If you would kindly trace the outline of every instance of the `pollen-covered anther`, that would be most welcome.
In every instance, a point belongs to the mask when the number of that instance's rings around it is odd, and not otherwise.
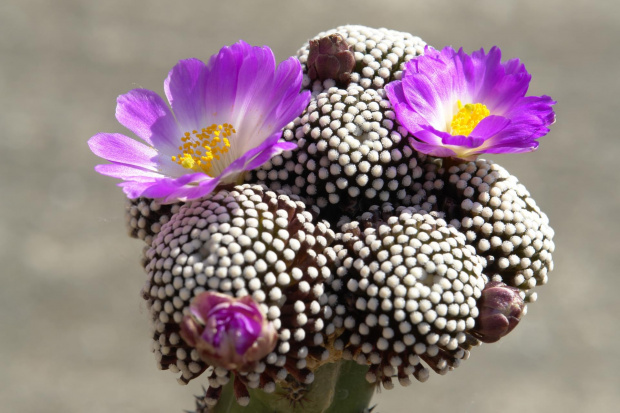
[[[172,160],[185,168],[203,172],[211,176],[211,170],[214,162],[219,161],[221,155],[229,151],[230,145],[230,137],[237,132],[232,125],[225,123],[218,125],[214,124],[200,131],[194,130],[191,133],[187,132],[181,137],[182,145],[177,148],[182,152],[177,155],[171,157]]]
[[[468,136],[473,131],[480,121],[490,115],[489,109],[484,105],[480,103],[468,104],[463,105],[460,100],[457,103],[458,111],[454,116],[450,125],[452,135],[459,135]]]

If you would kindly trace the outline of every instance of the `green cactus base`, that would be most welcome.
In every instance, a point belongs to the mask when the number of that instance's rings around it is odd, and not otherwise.
[[[355,362],[342,360],[338,362],[326,364],[317,369],[313,383],[301,390],[295,391],[278,386],[275,392],[269,394],[259,390],[250,390],[250,405],[243,407],[237,404],[233,392],[232,379],[224,388],[218,404],[211,410],[216,413],[346,413],[362,413],[367,409],[374,392],[375,385],[367,382],[365,377],[368,367],[359,365]]]

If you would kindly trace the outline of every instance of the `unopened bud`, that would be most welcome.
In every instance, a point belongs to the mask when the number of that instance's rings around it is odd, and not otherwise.
[[[351,48],[343,36],[339,34],[332,34],[317,40],[310,40],[309,45],[309,53],[307,63],[309,77],[313,80],[317,78],[321,80],[329,79],[333,79],[343,84],[348,84],[350,80],[350,75],[355,66],[355,58]]]
[[[202,360],[211,365],[220,367],[230,370],[239,370],[243,371],[251,367],[254,363],[274,350],[277,340],[277,333],[273,324],[264,317],[258,306],[250,296],[235,298],[224,294],[206,291],[194,298],[190,305],[190,314],[184,317],[181,324],[181,335],[188,345],[196,348]]]
[[[480,313],[476,320],[475,328],[470,332],[481,341],[487,343],[495,342],[512,331],[519,322],[523,314],[525,307],[525,303],[519,293],[519,289],[512,287],[500,282],[489,282],[485,287],[478,302],[478,306]]]

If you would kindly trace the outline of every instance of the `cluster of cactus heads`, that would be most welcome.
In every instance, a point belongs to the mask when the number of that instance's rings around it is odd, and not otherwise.
[[[404,63],[423,53],[425,42],[407,33],[357,26],[342,26],[316,36],[297,52],[304,69],[304,86],[313,96],[305,112],[285,128],[282,139],[297,143],[297,149],[284,152],[245,176],[245,184],[224,186],[200,200],[164,205],[144,197],[131,201],[127,212],[130,235],[146,242],[143,263],[148,276],[143,292],[152,318],[154,351],[160,368],[178,373],[183,384],[200,376],[210,386],[199,399],[198,410],[205,413],[217,403],[223,388],[232,380],[237,402],[247,406],[253,388],[272,394],[278,388],[296,388],[291,397],[312,385],[317,368],[348,359],[367,367],[366,380],[389,389],[395,380],[406,386],[414,379],[426,381],[430,369],[442,375],[459,365],[480,342],[493,343],[513,330],[526,311],[526,303],[537,299],[533,288],[547,282],[547,273],[552,269],[553,233],[547,219],[521,183],[500,166],[487,160],[455,162],[418,153],[409,145],[410,133],[398,123],[383,86],[401,75]]]

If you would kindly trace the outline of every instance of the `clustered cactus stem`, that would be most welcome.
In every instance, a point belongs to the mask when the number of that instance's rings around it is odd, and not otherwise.
[[[496,163],[480,158],[471,160],[433,155],[412,148],[413,134],[400,122],[398,109],[388,97],[385,86],[401,79],[407,63],[425,53],[425,42],[407,33],[359,26],[343,26],[315,36],[296,55],[303,71],[302,92],[311,96],[304,112],[282,130],[283,147],[263,164],[240,175],[237,185],[228,183],[197,199],[176,201],[139,197],[130,201],[126,214],[130,235],[146,242],[142,263],[148,276],[142,291],[151,317],[152,349],[160,369],[173,371],[181,384],[200,379],[206,390],[196,398],[196,412],[368,412],[373,390],[426,381],[433,371],[442,375],[458,367],[478,344],[498,341],[515,328],[537,296],[533,288],[546,283],[552,267],[553,233],[547,218],[518,179]],[[437,154],[446,149],[431,148]]]

